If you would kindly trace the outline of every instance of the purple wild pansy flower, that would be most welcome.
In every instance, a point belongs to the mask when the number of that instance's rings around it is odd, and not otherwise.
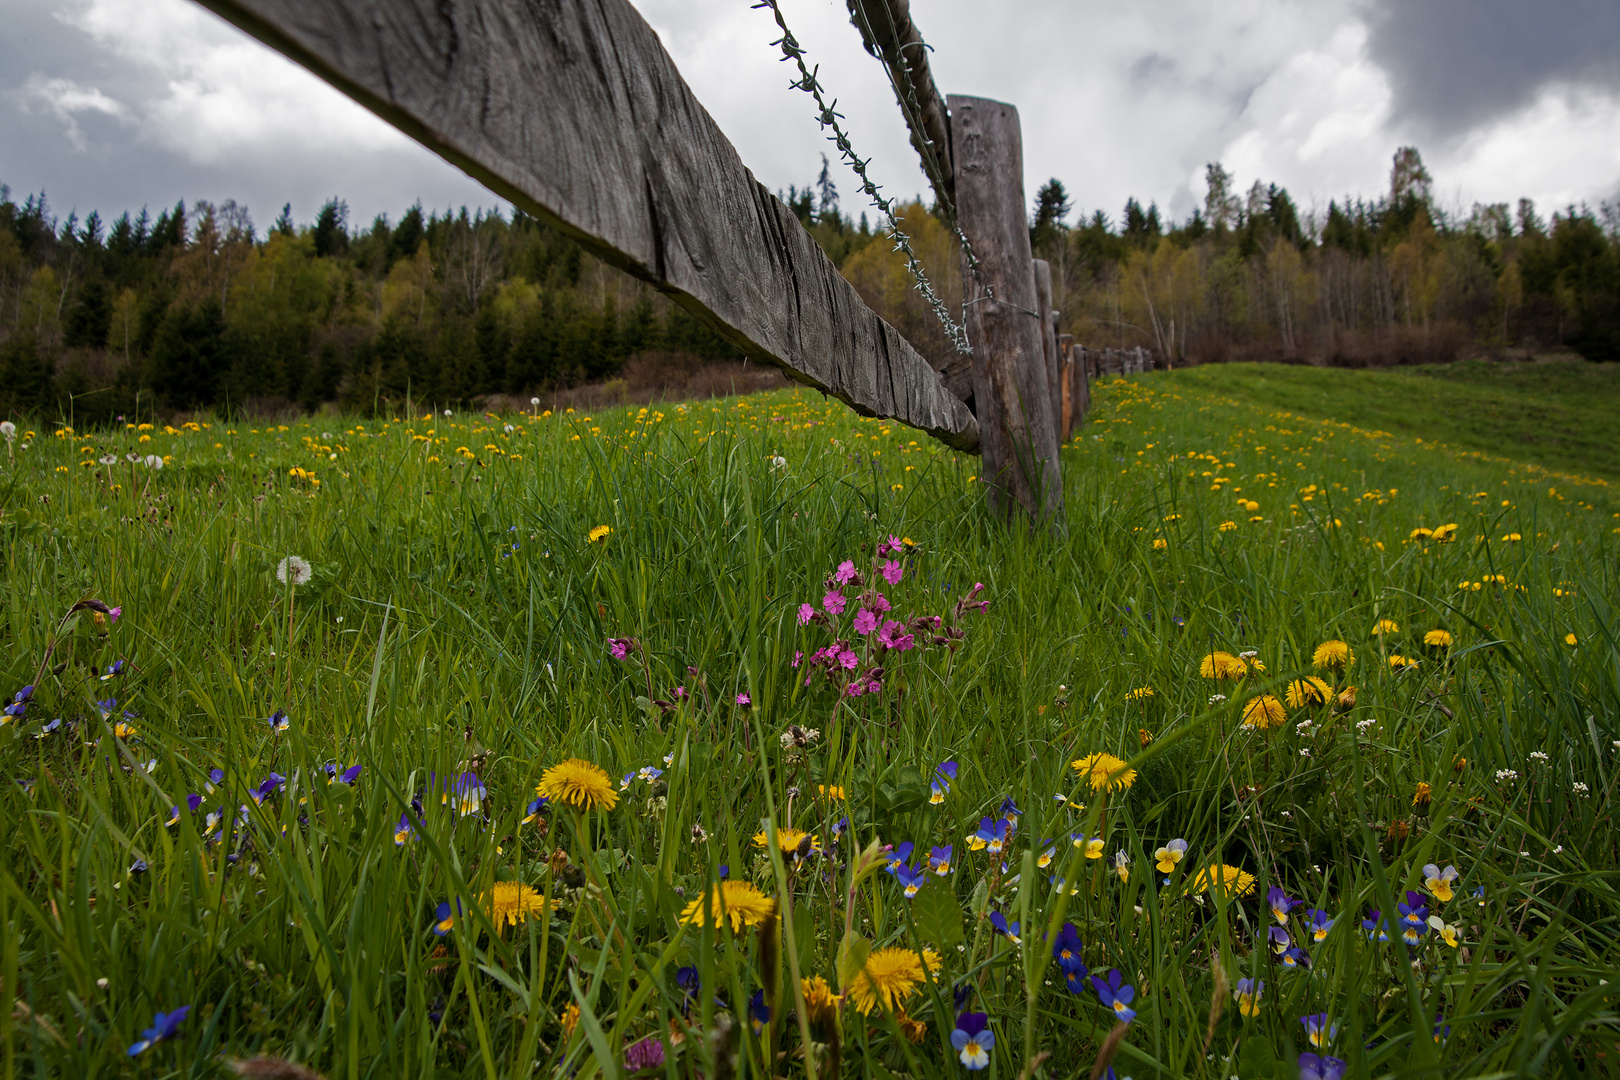
[[[1005,797],[1000,807],[999,811],[1010,825],[1016,826],[1017,820],[1022,812],[1017,806],[1011,795]]]
[[[262,804],[267,798],[283,789],[285,785],[285,777],[272,771],[264,781],[250,793],[255,804]]]
[[[1362,920],[1362,929],[1367,932],[1369,941],[1374,940],[1381,942],[1388,942],[1388,922],[1381,917],[1381,912],[1377,909],[1371,909],[1368,917]]]
[[[902,863],[893,868],[894,875],[903,888],[904,894],[907,899],[914,898],[927,879],[927,871],[920,866],[914,869],[906,863]]]
[[[25,713],[26,709],[35,689],[34,685],[30,684],[25,686],[14,694],[13,701],[2,710],[4,715],[12,720],[21,720]]]
[[[1103,1005],[1112,1009],[1120,1021],[1127,1024],[1134,1020],[1136,1012],[1128,1007],[1135,994],[1134,987],[1128,984],[1123,984],[1123,977],[1119,969],[1111,969],[1106,981],[1101,976],[1091,976],[1091,982]]]
[[[1291,945],[1291,940],[1287,931],[1281,927],[1271,927],[1268,931],[1268,939],[1275,954],[1282,955]]]
[[[1319,1056],[1312,1053],[1301,1053],[1298,1059],[1299,1080],[1341,1080],[1346,1071],[1347,1065],[1343,1060],[1325,1055]]]
[[[1054,959],[1058,962],[1071,992],[1078,994],[1084,990],[1086,976],[1090,973],[1081,959],[1082,944],[1077,930],[1072,923],[1065,922],[1055,938],[1052,950]]]
[[[891,848],[885,855],[887,862],[885,869],[891,874],[895,873],[897,867],[907,861],[915,847],[912,841],[905,841]]]
[[[450,902],[441,902],[437,907],[435,914],[435,921],[432,929],[434,934],[442,937],[449,933],[454,927],[455,918],[460,912],[460,901],[458,899],[453,908]]]
[[[993,1032],[988,1029],[988,1014],[966,1012],[957,1017],[955,1029],[951,1032],[951,1043],[964,1067],[971,1071],[983,1070],[989,1063],[989,1054],[995,1043]]]
[[[1282,952],[1280,960],[1283,966],[1289,968],[1310,968],[1310,956],[1302,949],[1296,946],[1291,946]]]
[[[274,734],[285,734],[290,728],[290,720],[283,710],[278,709],[266,721]]]
[[[951,759],[936,766],[935,775],[931,787],[930,803],[935,804],[943,803],[946,794],[948,794],[957,776],[959,764]]]
[[[1313,1048],[1320,1049],[1327,1047],[1336,1036],[1338,1028],[1338,1024],[1330,1024],[1327,1013],[1317,1013],[1298,1018],[1305,1030],[1308,1041]]]
[[[1307,920],[1306,929],[1311,935],[1314,942],[1322,942],[1333,925],[1333,920],[1329,913],[1321,909],[1311,908],[1306,911]]]
[[[158,1043],[175,1038],[179,1027],[189,1012],[190,1005],[183,1005],[167,1013],[159,1012],[155,1014],[152,1025],[142,1031],[139,1039],[129,1047],[127,1054],[131,1057],[139,1056]]]
[[[1020,933],[1020,923],[1016,922],[1009,924],[1004,915],[1000,912],[993,911],[989,915],[989,920],[995,931],[1015,944],[1021,943]]]
[[[936,846],[930,848],[928,863],[929,869],[938,876],[948,875],[951,871],[951,861],[953,853],[953,845],[946,845],[942,847]]]
[[[748,1014],[753,1033],[757,1036],[761,1034],[765,1026],[770,1022],[771,1012],[765,1001],[763,990],[758,988],[749,1001]]]
[[[1268,891],[1267,898],[1268,904],[1273,915],[1279,925],[1287,924],[1289,911],[1298,904],[1297,902],[1288,897],[1282,888],[1274,886]]]

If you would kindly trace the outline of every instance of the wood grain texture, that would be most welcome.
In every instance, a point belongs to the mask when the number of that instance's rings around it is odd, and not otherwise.
[[[510,201],[579,241],[589,252],[660,289],[752,358],[776,365],[797,381],[835,396],[864,415],[895,418],[964,451],[979,448],[976,418],[897,332],[865,305],[787,208],[758,183],[686,85],[656,35],[626,0],[199,0],[201,4],[315,73]]]
[[[1032,522],[1063,521],[1063,498],[1060,468],[1024,199],[1020,126],[1016,107],[987,99],[952,95],[947,100],[950,111],[959,221],[980,262],[980,273],[963,270],[969,334],[974,350],[974,404],[980,426],[983,473],[993,514],[1009,522],[1020,509]]]
[[[1074,383],[1076,360],[1073,335],[1064,334],[1059,337],[1060,402],[1059,417],[1060,441],[1066,442],[1071,438],[1075,419],[1075,406]]]
[[[1048,399],[1053,427],[1053,438],[1056,443],[1064,442],[1063,427],[1060,414],[1062,397],[1057,344],[1056,317],[1052,304],[1053,290],[1051,267],[1046,260],[1036,259],[1033,263],[1037,300],[1036,309],[1039,313],[1042,334],[1043,362],[1048,385]]]

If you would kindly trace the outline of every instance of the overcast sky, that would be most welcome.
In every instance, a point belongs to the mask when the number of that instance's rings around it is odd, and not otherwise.
[[[913,0],[913,18],[935,49],[931,65],[942,91],[1000,98],[1020,107],[1028,198],[1048,176],[1063,179],[1078,211],[1103,210],[1116,220],[1127,195],[1155,202],[1180,220],[1202,203],[1204,163],[1220,159],[1245,188],[1256,179],[1283,184],[1306,209],[1346,195],[1375,196],[1386,189],[1391,155],[1400,144],[1419,145],[1446,207],[1533,197],[1543,209],[1620,198],[1620,4],[1613,0],[1260,0],[1147,0],[1126,4],[1071,0]],[[187,0],[0,0],[0,179],[19,196],[44,189],[59,216],[232,198],[249,206],[261,233],[286,201],[304,222],[333,194],[347,200],[355,224],[410,206],[499,205],[490,193],[342,96]],[[741,0],[637,0],[687,80],[760,179],[774,190],[814,180],[828,145],[770,42],[778,35],[770,15]],[[781,0],[784,13],[845,115],[856,146],[888,193],[909,195],[926,189],[880,66],[863,52],[842,0]],[[853,173],[834,170],[846,212],[863,210]]]

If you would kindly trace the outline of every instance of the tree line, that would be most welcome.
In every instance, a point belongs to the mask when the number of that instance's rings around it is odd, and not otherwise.
[[[93,422],[145,410],[341,405],[364,410],[400,401],[466,402],[496,394],[523,395],[611,377],[637,352],[675,353],[696,363],[735,358],[736,350],[664,296],[582,251],[571,239],[523,212],[425,212],[420,205],[352,229],[344,201],[331,198],[310,223],[294,223],[288,207],[262,235],[235,202],[178,204],[156,214],[54,218],[43,193],[18,201],[0,184],[0,412],[62,412]],[[1568,348],[1592,360],[1620,360],[1620,207],[1569,207],[1544,219],[1528,199],[1448,214],[1432,197],[1432,181],[1415,148],[1395,155],[1389,190],[1374,199],[1334,200],[1325,211],[1303,212],[1284,188],[1257,181],[1243,194],[1219,162],[1207,166],[1205,204],[1180,223],[1131,198],[1116,222],[1099,209],[1076,220],[1064,184],[1053,178],[1038,191],[1029,221],[1032,249],[1050,262],[1064,330],[1090,346],[1147,346],[1174,363],[1269,359],[1355,364],[1448,360],[1465,351]],[[883,230],[843,213],[824,158],[819,180],[781,196],[865,299],[929,358],[943,364],[951,346]],[[915,202],[899,218],[941,297],[962,296],[960,251],[937,210]]]
[[[610,377],[637,352],[674,352],[700,360],[735,358],[737,351],[675,304],[587,253],[562,234],[523,212],[426,212],[417,204],[394,220],[379,215],[368,228],[350,229],[345,202],[334,197],[310,223],[295,224],[288,208],[261,234],[243,206],[200,202],[103,221],[97,213],[56,220],[43,193],[16,201],[0,186],[0,413],[68,413],[92,423],[140,411],[179,412],[201,408],[316,408],[327,401],[362,410],[412,397],[427,402],[464,402],[494,394],[528,394]]]

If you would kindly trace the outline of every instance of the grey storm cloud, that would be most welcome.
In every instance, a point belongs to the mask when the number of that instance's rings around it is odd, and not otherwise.
[[[1479,124],[1527,105],[1544,87],[1556,84],[1620,91],[1620,0],[1375,0],[1369,11],[1371,57],[1390,75],[1398,110],[1422,131],[1445,137],[1464,133]]]

